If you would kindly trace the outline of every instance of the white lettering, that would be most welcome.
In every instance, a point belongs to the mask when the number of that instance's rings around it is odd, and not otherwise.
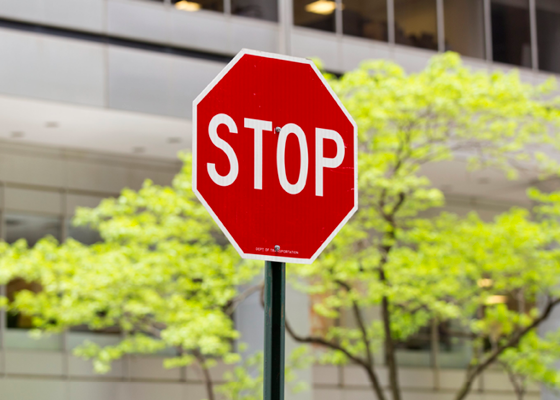
[[[284,126],[281,130],[279,136],[277,150],[277,169],[279,178],[281,185],[286,192],[290,194],[297,194],[301,192],[305,186],[308,172],[308,149],[305,135],[302,129],[296,124],[291,123]],[[295,184],[290,184],[287,178],[286,171],[286,165],[285,154],[287,138],[291,134],[295,134],[298,140],[300,148],[300,159],[301,157],[299,177]]]
[[[236,179],[239,172],[239,166],[237,157],[232,147],[225,141],[218,136],[217,130],[220,124],[225,124],[231,133],[238,133],[237,126],[231,117],[225,114],[217,114],[211,119],[209,126],[209,135],[213,144],[224,152],[228,158],[230,165],[230,170],[228,174],[224,176],[220,175],[217,171],[214,163],[207,163],[207,170],[212,180],[217,184],[221,186],[230,186]]]
[[[333,130],[316,128],[316,158],[315,156],[316,164],[316,196],[323,196],[323,168],[336,168],[341,165],[345,154],[345,149],[343,140],[340,134]],[[334,140],[337,148],[336,154],[334,158],[325,158],[323,151],[323,143],[324,139]]]
[[[245,128],[250,128],[254,129],[254,188],[257,189],[262,190],[262,173],[263,165],[262,167],[263,160],[262,156],[263,146],[263,131],[272,131],[272,122],[254,119],[244,118],[244,124]]]

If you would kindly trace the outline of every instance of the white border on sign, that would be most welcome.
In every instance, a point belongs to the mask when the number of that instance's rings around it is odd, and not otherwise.
[[[242,49],[195,99],[193,103],[192,146],[193,162],[192,169],[193,173],[192,180],[192,186],[195,194],[241,256],[242,258],[277,262],[308,264],[313,263],[321,253],[358,209],[358,164],[357,166],[358,148],[357,125],[325,79],[313,62],[307,59],[246,49]],[[351,123],[354,129],[354,205],[352,209],[342,221],[323,243],[310,259],[300,258],[295,258],[246,253],[243,251],[203,197],[197,189],[197,107],[200,102],[219,82],[245,54],[269,58],[282,60],[310,65]]]

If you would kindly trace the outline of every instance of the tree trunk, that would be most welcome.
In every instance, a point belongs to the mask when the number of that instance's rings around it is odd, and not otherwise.
[[[392,394],[393,400],[401,400],[401,393],[398,378],[398,368],[396,360],[394,342],[392,337],[391,324],[391,318],[389,308],[389,299],[384,295],[382,299],[382,312],[385,340],[385,354],[389,377],[389,383]],[[396,239],[396,232],[397,226],[395,220],[395,215],[403,204],[406,197],[404,193],[400,193],[398,199],[391,212],[383,215],[384,219],[390,224],[391,229],[385,233],[386,237],[391,243],[382,246],[383,255],[379,267],[379,278],[382,283],[386,285],[388,284],[384,268],[389,259],[389,255]],[[400,159],[395,169],[395,174],[402,164]],[[383,210],[384,204],[381,204],[380,209]],[[383,195],[385,198],[386,191]]]
[[[507,374],[511,384],[516,394],[517,400],[523,400],[525,396],[526,389],[525,380],[522,376],[517,376],[514,371],[510,368],[508,364],[504,362],[500,362],[500,363],[504,370]]]
[[[457,394],[455,400],[464,400],[470,392],[472,385],[474,381],[474,377],[470,378],[470,376],[465,383],[463,385],[460,390]]]
[[[388,369],[389,378],[389,382],[392,394],[393,400],[401,400],[400,388],[398,378],[398,371],[395,353],[395,348],[391,333],[391,324],[389,312],[389,303],[387,298],[385,295],[382,300],[382,314],[384,327],[386,360]]]
[[[205,363],[204,357],[201,355],[197,354],[196,356],[197,360],[202,372],[204,384],[207,392],[208,400],[215,400],[215,398],[213,388],[213,384],[211,376],[209,371]]]
[[[378,399],[376,400],[385,400],[385,394],[373,369],[375,367],[371,366],[370,368],[365,368],[367,374],[371,384],[376,394]]]

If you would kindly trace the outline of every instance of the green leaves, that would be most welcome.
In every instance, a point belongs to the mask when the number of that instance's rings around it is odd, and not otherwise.
[[[232,342],[239,337],[230,316],[238,285],[249,282],[259,271],[255,264],[241,262],[234,249],[229,246],[207,213],[194,197],[190,184],[191,174],[190,157],[184,156],[185,165],[171,187],[161,187],[147,181],[138,192],[125,189],[118,199],[107,199],[94,209],[80,208],[74,223],[89,226],[99,231],[105,241],[87,246],[70,239],[61,245],[52,238],[42,239],[30,250],[23,240],[11,246],[0,243],[0,282],[5,283],[17,277],[41,283],[43,289],[40,293],[20,292],[8,307],[33,317],[35,327],[46,332],[58,332],[77,325],[86,325],[92,330],[120,329],[125,337],[117,345],[102,347],[89,342],[77,350],[77,354],[93,359],[97,372],[107,372],[112,361],[131,353],[152,353],[168,348],[176,349],[177,357],[167,360],[166,366],[187,365],[194,361],[192,354],[196,353],[207,359],[222,358],[232,363],[238,356],[233,353]]]
[[[522,341],[518,348],[508,349],[502,357],[502,361],[506,364],[510,372],[515,375],[522,376],[532,382],[545,385],[551,388],[560,388],[560,373],[555,366],[560,356],[559,334],[556,332],[541,337],[535,331],[531,331]]]
[[[397,64],[383,61],[369,61],[340,78],[325,76],[359,126],[359,211],[315,263],[288,269],[293,285],[312,296],[316,313],[327,323],[306,342],[336,344],[318,355],[318,361],[342,365],[351,359],[367,369],[372,383],[375,379],[373,355],[382,353],[389,361],[396,345],[434,323],[453,323],[480,353],[472,358],[468,378],[458,398],[463,399],[476,375],[494,361],[502,362],[511,373],[555,387],[560,383],[552,363],[558,359],[557,332],[540,339],[533,331],[523,337],[526,328],[539,321],[538,299],[556,300],[560,295],[560,193],[544,193],[533,189],[527,194],[537,205],[534,210],[513,209],[487,222],[473,213],[465,217],[438,212],[445,203],[444,195],[425,175],[430,168],[445,168],[441,162],[460,158],[467,160],[470,168],[493,168],[514,179],[522,169],[546,177],[559,174],[560,100],[550,95],[556,87],[552,79],[537,87],[520,82],[518,72],[475,72],[464,66],[456,53],[447,53],[434,57],[423,72],[408,74]],[[42,293],[21,292],[8,307],[31,316],[36,327],[43,332],[57,332],[82,323],[96,330],[118,327],[125,335],[121,343],[104,347],[88,342],[76,351],[82,356],[93,359],[97,370],[106,373],[112,361],[130,353],[150,353],[172,348],[177,354],[164,362],[168,368],[196,363],[206,368],[219,359],[235,363],[239,358],[230,345],[239,336],[229,315],[237,303],[237,286],[250,282],[260,269],[255,263],[242,262],[192,193],[190,158],[184,155],[185,166],[169,188],[146,182],[140,191],[124,190],[118,199],[107,199],[94,209],[78,209],[75,223],[98,229],[104,241],[87,247],[71,239],[61,245],[51,238],[42,239],[32,250],[22,241],[9,245],[0,242],[0,284],[17,277],[42,284]],[[258,356],[232,370],[222,391],[234,400],[261,398]],[[377,395],[382,399],[385,393],[378,386]]]
[[[403,341],[434,322],[452,322],[460,327],[462,337],[470,338],[484,353],[471,364],[480,365],[497,350],[541,315],[535,303],[542,296],[557,298],[560,272],[559,233],[560,195],[531,190],[528,195],[540,204],[534,210],[537,220],[529,210],[513,209],[488,222],[473,213],[463,218],[436,210],[444,205],[444,196],[424,174],[441,162],[459,157],[467,160],[469,168],[490,168],[501,171],[509,178],[516,178],[520,170],[531,171],[542,177],[556,175],[560,170],[558,153],[560,125],[560,101],[550,95],[555,86],[552,80],[538,87],[522,83],[517,72],[475,72],[464,66],[456,53],[435,56],[422,72],[410,74],[391,62],[379,61],[367,62],[339,79],[328,75],[329,82],[359,126],[359,211],[314,265],[298,266],[296,274],[307,283],[298,287],[313,295],[315,312],[325,320],[332,320],[320,334],[323,339],[341,344],[351,355],[367,361],[368,345],[373,353],[381,353],[386,331],[390,333],[392,342]],[[323,360],[335,364],[349,361],[343,353],[335,349],[324,356]],[[385,322],[380,319],[384,311],[389,316]],[[359,322],[360,317],[366,321],[363,329]],[[391,350],[385,345],[385,356]],[[345,321],[338,327],[335,321]]]

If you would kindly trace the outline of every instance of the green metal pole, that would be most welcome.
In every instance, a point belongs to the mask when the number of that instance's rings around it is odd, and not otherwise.
[[[284,400],[284,368],[285,352],[284,348],[285,334],[285,263],[265,261],[265,341],[264,364],[264,400]]]

